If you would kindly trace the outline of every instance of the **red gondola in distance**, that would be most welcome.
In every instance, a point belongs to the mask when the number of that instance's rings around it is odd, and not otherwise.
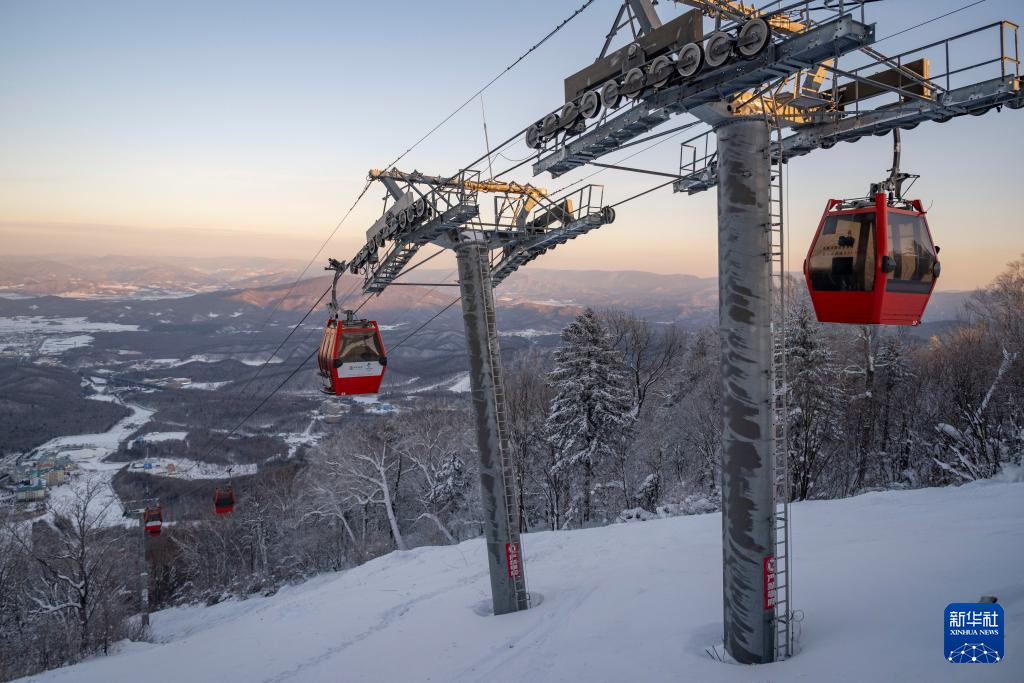
[[[215,513],[219,515],[229,514],[233,512],[235,501],[235,496],[232,485],[221,488],[216,488],[214,492],[213,498]]]
[[[143,525],[146,534],[152,537],[160,536],[161,532],[163,519],[161,507],[158,505],[152,508],[146,507],[143,512]]]
[[[328,320],[318,353],[318,366],[323,383],[322,392],[336,396],[346,396],[378,393],[386,369],[387,357],[377,322],[370,320],[354,319],[352,311],[346,311],[346,318],[342,320],[334,317]]]
[[[924,210],[920,200],[899,200],[884,192],[876,192],[872,197],[856,200],[830,200],[827,206],[804,264],[804,273],[817,318],[821,322],[859,324],[918,325],[934,287],[940,268]]]

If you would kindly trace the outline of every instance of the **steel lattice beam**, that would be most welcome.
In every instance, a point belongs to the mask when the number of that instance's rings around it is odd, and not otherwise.
[[[1024,109],[1024,92],[1021,81],[1017,76],[1005,76],[950,90],[932,103],[919,100],[897,103],[825,123],[809,124],[795,128],[794,133],[784,138],[781,144],[781,158],[786,160],[807,154],[819,148],[828,149],[840,142],[854,142],[867,135],[884,135],[896,128],[908,129],[929,121],[945,122],[956,116],[984,114],[995,107],[1006,106],[1012,109]],[[690,171],[673,184],[674,191],[692,194],[714,187],[718,181],[717,162],[709,158],[704,166]],[[772,157],[777,159],[780,154],[779,143],[772,143]]]
[[[747,61],[731,62],[717,69],[709,71],[691,82],[667,88],[639,101],[631,108],[569,142],[533,165],[534,176],[546,171],[556,177],[615,150],[624,143],[652,130],[672,116],[719,102],[734,95],[760,87],[764,83],[808,69],[829,58],[850,52],[872,43],[875,36],[874,25],[864,24],[846,15],[803,33],[769,45],[759,56]]]

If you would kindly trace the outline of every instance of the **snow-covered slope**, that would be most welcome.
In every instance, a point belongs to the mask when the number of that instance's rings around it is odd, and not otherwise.
[[[847,500],[796,504],[793,509],[795,605],[804,611],[800,655],[781,663],[751,668],[714,661],[703,652],[721,638],[720,516],[713,514],[570,532],[529,534],[524,541],[529,589],[544,598],[528,612],[499,617],[483,616],[489,602],[482,541],[394,553],[347,572],[319,578],[271,597],[164,611],[153,616],[155,644],[124,644],[117,654],[38,676],[32,680],[82,683],[216,681],[590,681],[808,682],[1023,681],[1024,673],[1024,483],[983,482],[956,488],[868,494]],[[947,663],[943,657],[942,620],[946,603],[975,601],[984,593],[998,596],[1006,618],[1005,660],[978,668]]]

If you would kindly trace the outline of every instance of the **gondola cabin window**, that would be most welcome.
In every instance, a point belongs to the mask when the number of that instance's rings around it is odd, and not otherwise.
[[[812,288],[818,291],[870,291],[874,288],[875,270],[874,214],[834,215],[826,218],[819,239],[815,242],[810,259],[809,266]]]
[[[342,337],[342,341],[338,356],[338,362],[342,364],[378,361],[382,357],[382,352],[377,343],[377,336],[374,331],[345,331]]]
[[[889,231],[889,252],[893,270],[887,274],[886,291],[928,294],[932,288],[936,261],[934,248],[923,217],[891,210],[888,215]]]

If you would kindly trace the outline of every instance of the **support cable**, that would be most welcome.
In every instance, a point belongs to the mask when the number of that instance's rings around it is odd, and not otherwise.
[[[672,179],[631,196],[625,199],[610,205],[611,208],[614,208],[634,200],[676,182],[676,179]]]
[[[262,372],[271,361],[292,336],[302,325],[309,316],[320,304],[332,288],[328,287],[285,337],[252,376],[250,377],[239,391],[240,396]]]
[[[315,348],[286,378],[265,397],[261,400],[259,404],[251,411],[214,446],[208,449],[206,453],[202,459],[204,460],[215,450],[219,448],[247,422],[251,418],[289,381],[319,352],[319,348]]]
[[[976,0],[976,1],[919,23],[896,32],[874,41],[873,46],[881,42],[908,32],[939,20],[970,8],[986,2],[986,0]]]
[[[412,151],[455,116],[471,102],[545,43],[569,23],[594,3],[595,0],[588,0],[581,6],[510,64],[430,130],[392,161],[385,168],[393,167]],[[274,306],[260,329],[265,328],[282,303],[287,299],[312,264],[348,218],[369,189],[372,182],[368,181],[351,206],[321,245],[282,298]],[[232,435],[249,419],[317,353],[317,348],[276,388],[267,397],[220,441],[215,448],[219,448]],[[494,149],[488,149],[486,155],[471,163],[467,168],[501,150],[525,132],[525,128]],[[359,310],[370,300],[368,296],[355,311]],[[458,299],[442,309],[442,313],[453,305]],[[284,341],[286,341],[299,326],[295,326]],[[408,335],[399,345],[412,336]]]
[[[397,157],[384,168],[392,168],[414,149],[444,125],[496,82],[544,44],[567,24],[593,4],[594,0],[588,0],[568,17],[561,22],[538,42],[531,47],[474,93],[459,106]]]
[[[265,328],[282,303],[289,297],[294,289],[313,263],[319,256],[328,243],[345,223],[353,211],[365,195],[371,185],[371,181],[367,181],[359,195],[324,241],[321,244],[315,253],[289,288],[285,295],[278,301],[275,304],[267,318],[259,329]]]
[[[397,343],[389,349],[389,353],[393,353],[407,341],[422,330],[428,325],[461,300],[461,296],[457,297],[434,315]]]

